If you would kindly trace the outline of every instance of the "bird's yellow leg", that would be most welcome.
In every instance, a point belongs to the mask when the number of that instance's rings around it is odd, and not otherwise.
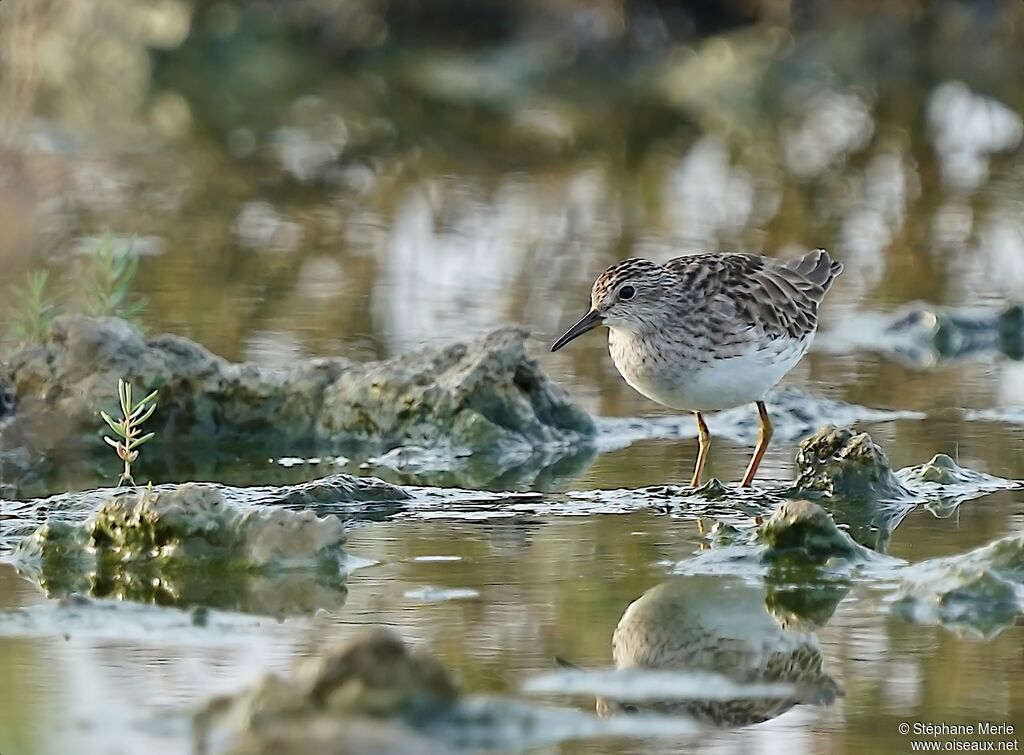
[[[763,401],[758,401],[757,406],[760,419],[760,432],[758,444],[741,483],[741,487],[749,487],[752,483],[762,459],[774,433],[774,429],[767,412],[766,406]]]
[[[699,436],[699,449],[694,472],[691,482],[691,487],[695,487],[699,486],[704,465],[710,448],[711,438],[708,428],[703,417],[700,412],[694,412],[697,424]]]

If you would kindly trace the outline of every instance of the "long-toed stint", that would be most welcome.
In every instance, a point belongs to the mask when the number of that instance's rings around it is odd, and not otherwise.
[[[553,352],[600,324],[609,327],[609,350],[616,367],[627,383],[641,394],[665,406],[695,413],[699,436],[699,449],[691,486],[698,486],[712,440],[702,413],[756,402],[760,420],[760,438],[741,484],[750,487],[774,431],[764,402],[765,394],[791,370],[807,351],[817,328],[817,309],[843,266],[822,249],[790,261],[739,253],[712,253],[683,256],[661,264],[638,258],[626,259],[611,266],[596,279],[591,292],[592,309],[551,346]]]

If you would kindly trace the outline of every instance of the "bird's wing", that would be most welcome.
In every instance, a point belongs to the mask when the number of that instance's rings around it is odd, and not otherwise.
[[[817,323],[817,309],[833,279],[843,269],[821,250],[789,263],[755,255],[735,253],[689,255],[670,260],[664,266],[680,277],[682,287],[693,295],[694,306],[704,306],[710,317],[723,325],[763,330],[770,338],[785,337],[799,340],[813,332]]]

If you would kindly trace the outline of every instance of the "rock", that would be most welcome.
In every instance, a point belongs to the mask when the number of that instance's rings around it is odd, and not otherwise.
[[[230,562],[240,569],[261,569],[269,566],[284,565],[282,561],[302,563],[335,557],[334,549],[344,542],[343,525],[335,518],[318,519],[309,513],[270,508],[242,510],[227,504],[219,487],[209,484],[187,483],[169,490],[136,489],[113,495],[82,527],[45,525],[16,549],[16,556],[27,560],[75,550],[81,544],[103,560],[110,557],[119,562],[149,562],[159,566],[205,559]]]
[[[797,456],[798,474],[790,495],[828,498],[826,504],[836,520],[847,526],[856,541],[880,552],[886,549],[892,532],[915,506],[923,504],[939,518],[949,517],[961,503],[994,491],[1020,487],[1021,483],[961,467],[945,454],[938,454],[925,464],[909,467],[893,472],[884,453],[865,433],[855,434],[852,430],[827,426],[800,444]]]
[[[939,362],[985,351],[1001,352],[1018,359],[1024,354],[1024,309],[1019,305],[1012,305],[1000,311],[976,311],[960,310],[919,303],[911,305],[896,315],[884,332],[904,355],[920,358],[921,353],[933,353]]]
[[[187,339],[169,335],[146,339],[134,326],[120,319],[65,316],[55,320],[50,337],[45,343],[24,348],[12,354],[8,366],[20,413],[45,413],[64,426],[69,434],[97,436],[96,412],[102,408],[113,412],[117,378],[131,382],[139,395],[159,388],[158,411],[148,426],[158,432],[158,439],[191,439],[205,442],[225,435],[272,432],[279,442],[295,441],[310,436],[323,388],[349,365],[342,360],[305,362],[286,372],[268,371],[251,364],[232,364]]]
[[[278,507],[308,509],[322,515],[329,514],[346,520],[363,516],[377,517],[392,514],[404,508],[412,497],[408,491],[377,479],[343,474],[333,474],[295,485],[239,487],[216,485],[229,508],[244,511],[254,507]],[[0,501],[0,510],[11,519],[0,531],[0,553],[4,553],[45,524],[58,525],[67,524],[79,527],[110,499],[118,494],[117,490],[106,488],[60,494],[45,498]],[[178,485],[160,485],[153,488],[153,492],[161,495],[179,490]]]
[[[851,501],[897,501],[912,498],[912,494],[893,473],[885,454],[866,433],[855,434],[852,430],[828,425],[800,444],[796,459],[799,471],[792,492],[799,495],[818,494]]]
[[[334,742],[325,752],[361,753],[394,752],[448,752],[417,734],[402,721],[422,721],[450,709],[460,698],[458,687],[450,674],[435,658],[410,651],[399,637],[387,630],[377,628],[362,632],[348,642],[327,651],[324,656],[300,663],[288,678],[270,674],[237,695],[213,700],[197,715],[195,731],[200,751],[208,751],[208,743],[232,741],[221,753],[320,752],[303,748],[314,742]],[[403,746],[411,749],[377,750]]]
[[[0,363],[0,422],[14,412],[14,392],[12,384],[6,374],[6,368]]]
[[[1008,626],[1015,624],[1024,613],[1024,534],[1002,539],[960,555],[923,561],[901,571],[902,582],[893,605],[894,610],[908,620],[924,624],[941,624],[965,633],[991,638]]]
[[[411,496],[406,490],[374,478],[353,476],[346,474],[335,474],[294,485],[262,488],[223,488],[227,499],[254,500],[264,506],[282,505],[296,507],[309,507],[319,505],[330,505],[337,511],[338,504],[385,503],[396,503],[409,500]]]
[[[607,721],[575,709],[542,706],[509,697],[463,697],[450,673],[434,658],[412,651],[388,629],[369,629],[318,657],[300,662],[287,677],[269,674],[238,694],[213,699],[194,717],[194,751],[210,755],[245,755],[320,752],[354,755],[459,753],[531,751],[565,741],[614,736],[623,737],[679,736],[697,731],[690,721],[661,720]]]
[[[909,467],[899,470],[897,475],[902,480],[908,482],[933,484],[944,487],[974,481],[987,476],[980,473],[960,467],[952,458],[945,454],[937,454],[927,463],[914,467]]]
[[[525,351],[525,332],[511,327],[442,349],[430,349],[382,362],[361,364],[341,359],[311,359],[284,370],[228,362],[188,339],[167,335],[148,339],[124,320],[65,316],[56,320],[47,343],[26,347],[12,355],[6,372],[14,393],[19,423],[39,415],[66,440],[99,439],[98,409],[113,410],[118,377],[131,381],[137,392],[160,391],[157,412],[148,424],[158,442],[203,443],[232,439],[258,445],[293,446],[297,443],[327,445],[361,440],[383,450],[402,444],[447,445],[500,459],[526,457],[537,448],[574,445],[595,435],[594,422],[546,377]],[[11,448],[16,432],[0,430],[0,448]],[[60,446],[58,437],[49,446]]]
[[[919,302],[910,304],[890,316],[862,315],[832,335],[829,348],[845,352],[864,349],[884,354],[900,362],[916,368],[928,368],[948,361],[984,353],[1001,353],[1018,360],[1024,355],[1024,306],[1012,305],[1000,310],[970,310],[944,307]]]
[[[743,533],[735,526],[725,522],[719,521],[715,521],[705,538],[714,546],[721,547],[730,546],[743,541]]]
[[[344,526],[336,516],[317,518],[312,512],[266,507],[241,508],[226,501],[222,490],[215,485],[190,483],[162,490],[135,489],[110,496],[88,520],[81,524],[50,520],[15,548],[14,561],[50,594],[59,596],[76,593],[174,605],[206,605],[283,614],[339,607],[344,603]]]
[[[1021,483],[959,466],[952,458],[945,454],[937,454],[927,463],[900,469],[895,474],[902,483],[916,493],[927,498],[926,508],[939,518],[948,518],[964,502],[995,491],[1019,488]]]
[[[825,510],[815,503],[803,500],[791,500],[782,503],[769,520],[757,529],[755,540],[766,547],[760,558],[763,562],[781,565],[793,565],[824,564],[836,558],[854,561],[863,557],[864,548],[856,543],[849,535],[838,529],[834,520]]]
[[[444,438],[456,447],[496,455],[521,453],[535,447],[575,443],[592,437],[596,431],[591,417],[569,401],[567,394],[552,384],[525,351],[525,331],[507,327],[468,343],[460,343],[438,350],[426,350],[384,362],[360,366],[326,388],[316,432],[322,438],[384,438],[394,445],[410,440],[415,443]]]
[[[754,527],[714,523],[705,538],[710,547],[675,565],[676,574],[729,574],[762,575],[782,583],[797,577],[805,581],[826,584],[835,577],[847,574],[853,567],[885,558],[864,547],[837,526],[831,515],[815,502],[801,500],[786,500],[780,503],[770,518]]]

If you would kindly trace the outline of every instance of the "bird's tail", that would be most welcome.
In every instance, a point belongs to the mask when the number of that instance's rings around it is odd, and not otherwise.
[[[834,280],[843,270],[843,264],[832,259],[827,251],[823,249],[818,249],[810,252],[799,258],[784,263],[784,267],[796,272],[808,280],[820,286],[824,292],[828,291]]]

